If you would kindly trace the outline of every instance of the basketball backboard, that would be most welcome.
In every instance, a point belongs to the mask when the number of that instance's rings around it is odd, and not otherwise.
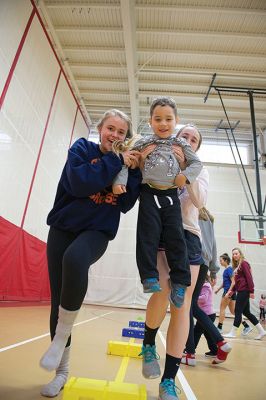
[[[266,245],[266,216],[250,215],[239,215],[239,228],[238,237],[239,243],[254,244]]]

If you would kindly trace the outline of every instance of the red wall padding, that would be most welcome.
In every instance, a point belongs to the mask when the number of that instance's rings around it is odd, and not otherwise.
[[[46,243],[42,241],[1,217],[0,218],[0,300],[38,301],[43,300],[50,300],[50,295],[49,282],[46,257]]]

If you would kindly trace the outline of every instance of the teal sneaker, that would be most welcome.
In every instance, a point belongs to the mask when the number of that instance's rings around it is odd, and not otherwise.
[[[143,289],[144,293],[153,293],[161,291],[161,288],[159,282],[157,278],[148,278],[143,281]]]
[[[141,353],[139,355],[143,357],[142,360],[142,375],[147,379],[153,379],[158,378],[161,374],[160,366],[158,361],[160,358],[156,351],[156,346],[154,345],[152,346],[148,345],[144,346],[143,344]]]
[[[179,308],[183,305],[186,291],[187,287],[179,284],[177,284],[170,282],[171,291],[169,299],[172,304],[176,307]]]
[[[181,393],[180,389],[176,386],[174,380],[172,379],[165,379],[160,383],[159,388],[159,396],[158,400],[179,400],[178,394],[182,394]]]

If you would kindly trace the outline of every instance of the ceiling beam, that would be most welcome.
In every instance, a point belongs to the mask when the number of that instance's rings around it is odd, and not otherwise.
[[[180,36],[209,37],[211,41],[215,37],[231,37],[243,39],[266,39],[266,34],[262,33],[241,32],[225,31],[215,31],[211,30],[207,31],[198,30],[164,29],[140,28],[136,28],[136,33],[139,34],[163,35]],[[59,33],[68,33],[72,32],[79,33],[124,33],[121,27],[113,26],[115,27],[107,27],[105,26],[97,27],[77,26],[71,25],[59,25],[54,27],[55,31]]]
[[[205,13],[234,14],[242,14],[243,16],[250,15],[256,15],[261,16],[266,15],[266,11],[265,7],[258,9],[245,8],[227,7],[219,7],[211,6],[213,7],[199,6],[201,7],[193,6],[169,5],[161,4],[163,5],[155,4],[150,3],[147,7],[147,4],[139,5],[135,8],[138,10],[147,10],[149,13],[151,9],[152,10],[167,11],[180,13],[178,12],[182,11],[186,11],[189,13],[195,13],[197,14],[201,12],[205,14],[203,15],[206,17]]]
[[[121,7],[121,11],[125,49],[124,49],[126,58],[127,70],[128,83],[129,87],[129,92],[131,111],[131,117],[134,130],[137,129],[138,119],[139,119],[138,100],[138,93],[137,68],[136,43],[136,34],[135,11],[134,9],[135,5],[135,0],[124,0],[120,2]]]
[[[194,6],[168,5],[162,4],[162,5],[150,3],[151,4],[139,4],[135,6],[135,10],[146,10],[150,13],[150,10],[166,10],[171,12],[176,11],[176,12],[185,11],[198,13],[199,12],[205,13],[207,12],[211,13],[230,14],[257,15],[266,15],[266,11],[265,8],[258,9],[247,8],[225,7],[214,7],[216,6],[208,7],[204,6],[200,7]],[[49,9],[78,9],[78,11],[82,10],[99,9],[106,8],[116,10],[120,10],[120,5],[111,3],[105,4],[107,3],[92,2],[88,3],[83,1],[77,2],[59,2],[56,0],[46,0],[46,7]]]
[[[168,74],[180,76],[184,75],[205,77],[207,76],[211,79],[215,71],[217,74],[217,79],[223,78],[246,79],[255,79],[264,81],[266,86],[266,78],[264,70],[260,72],[258,71],[250,71],[246,72],[226,69],[220,70],[216,70],[208,68],[180,68],[179,66],[173,67],[157,66],[153,66],[143,67],[139,65],[139,68],[137,74],[139,75],[144,74]],[[102,69],[113,70],[126,70],[125,66],[118,64],[108,63],[104,63],[98,64],[98,63],[76,62],[78,61],[72,62],[68,61],[71,68],[85,68],[89,70],[93,69],[98,70]]]
[[[138,53],[167,54],[181,55],[204,56],[204,57],[208,56],[215,57],[246,58],[259,59],[266,60],[265,54],[249,53],[238,53],[210,51],[198,51],[194,50],[174,49],[149,48],[148,48],[138,48]],[[121,47],[99,47],[77,46],[65,45],[63,49],[66,52],[85,52],[88,54],[91,52],[117,53],[122,53],[126,52],[126,56],[129,51],[126,45],[126,49]],[[124,4],[125,0],[120,4]]]

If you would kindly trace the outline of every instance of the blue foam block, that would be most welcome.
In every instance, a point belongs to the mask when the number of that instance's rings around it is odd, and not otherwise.
[[[144,337],[144,329],[131,327],[132,328],[123,328],[122,331],[122,336],[126,337],[130,337],[143,339]]]
[[[129,321],[129,327],[133,327],[144,328],[145,326],[145,322],[133,321]]]

